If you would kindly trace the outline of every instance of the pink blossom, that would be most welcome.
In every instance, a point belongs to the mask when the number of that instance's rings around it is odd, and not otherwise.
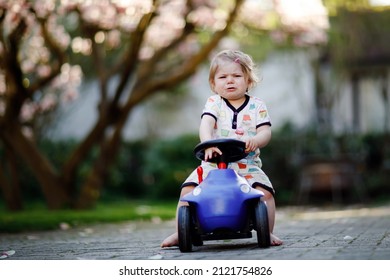
[[[55,1],[53,0],[38,0],[33,3],[33,5],[35,10],[38,16],[39,17],[43,18],[48,16],[48,15],[54,11],[55,7]]]
[[[73,53],[81,53],[84,55],[89,55],[92,51],[92,43],[90,39],[85,39],[81,37],[75,37],[72,41],[71,45]]]
[[[22,129],[22,134],[28,138],[29,139],[33,139],[34,135],[32,128],[28,126],[23,126]]]
[[[112,30],[108,32],[106,37],[107,37],[106,43],[109,49],[114,49],[120,46],[121,40],[121,34],[119,30]]]
[[[193,11],[189,14],[189,20],[195,24],[199,26],[210,27],[210,28],[215,26],[215,25],[218,20],[215,15],[217,14],[214,10],[204,6],[202,6],[197,9]]]
[[[64,92],[61,97],[61,100],[66,103],[72,102],[78,98],[78,91],[73,88],[67,88]]]
[[[41,101],[38,105],[41,112],[45,112],[53,109],[57,105],[58,101],[54,94],[45,94]]]
[[[37,69],[37,73],[39,77],[46,77],[50,75],[51,71],[51,67],[47,65],[39,65]]]
[[[21,117],[22,122],[26,122],[31,121],[34,117],[35,113],[37,112],[37,108],[35,103],[31,102],[25,102],[22,107],[21,110],[20,119]]]

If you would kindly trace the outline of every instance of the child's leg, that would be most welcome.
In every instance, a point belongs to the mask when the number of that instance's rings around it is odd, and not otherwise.
[[[161,243],[161,247],[166,247],[177,246],[179,242],[178,239],[177,219],[178,210],[181,206],[188,205],[188,203],[187,202],[183,202],[179,200],[176,211],[176,225],[175,232],[169,236]],[[196,186],[185,186],[187,187],[183,187],[180,194],[180,198],[184,196],[186,194],[191,192],[195,187]]]
[[[269,222],[269,226],[271,242],[271,245],[276,246],[280,246],[283,242],[283,241],[273,234],[273,232],[275,221],[275,213],[276,209],[274,197],[270,192],[260,187],[256,187],[256,188],[264,193],[263,201],[265,201],[267,205],[268,218]]]

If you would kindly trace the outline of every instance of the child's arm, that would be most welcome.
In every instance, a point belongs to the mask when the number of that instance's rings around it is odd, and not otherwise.
[[[257,128],[257,134],[253,137],[246,140],[246,152],[248,153],[254,151],[258,148],[260,148],[264,147],[270,142],[271,138],[271,129],[269,125],[264,125]]]
[[[216,123],[215,119],[212,116],[208,115],[203,115],[200,126],[199,131],[199,135],[201,143],[202,142],[210,140],[214,139],[212,135],[214,127]],[[212,158],[214,153],[217,153],[221,155],[222,153],[218,148],[214,147],[205,150],[205,161]]]

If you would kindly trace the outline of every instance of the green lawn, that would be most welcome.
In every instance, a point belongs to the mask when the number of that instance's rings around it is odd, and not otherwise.
[[[92,210],[62,210],[50,211],[40,204],[34,204],[28,205],[24,211],[18,212],[9,212],[4,210],[4,208],[0,208],[0,232],[16,232],[59,229],[60,225],[71,226],[71,227],[80,225],[98,223],[106,223],[119,222],[133,220],[146,220],[159,219],[164,220],[173,219],[175,215],[176,207],[177,202],[124,201],[100,203]]]

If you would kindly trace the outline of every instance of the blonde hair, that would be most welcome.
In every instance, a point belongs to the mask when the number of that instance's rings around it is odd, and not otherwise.
[[[209,76],[209,83],[212,90],[214,91],[214,78],[219,66],[221,61],[228,61],[238,63],[241,65],[244,74],[248,81],[248,90],[249,90],[255,87],[259,79],[255,71],[255,64],[250,56],[240,51],[236,50],[223,50],[216,55],[212,60],[210,65]]]

